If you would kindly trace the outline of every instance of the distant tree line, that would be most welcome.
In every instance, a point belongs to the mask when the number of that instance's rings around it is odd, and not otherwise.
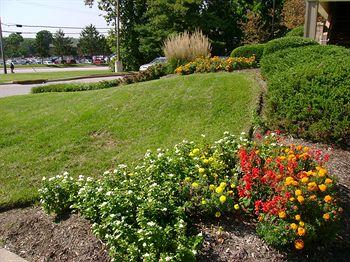
[[[60,57],[72,55],[73,56],[88,56],[90,57],[96,55],[110,55],[111,53],[107,43],[107,39],[103,35],[99,33],[95,26],[89,25],[83,29],[76,45],[73,44],[73,38],[65,36],[64,32],[60,30],[53,34],[46,30],[39,31],[34,39],[24,38],[19,33],[13,33],[4,39],[5,45],[5,56],[8,58],[37,56],[44,58],[51,56],[56,56]]]
[[[181,0],[120,0],[121,46],[121,54],[124,65],[127,69],[136,69],[139,65],[149,61],[163,54],[162,48],[164,40],[171,34],[199,29],[212,41],[212,55],[228,55],[235,47],[247,43],[264,42],[282,35],[294,24],[303,22],[305,4],[304,0]],[[96,3],[101,10],[105,11],[105,19],[113,26],[115,22],[116,12],[116,0],[83,0],[88,6]],[[113,51],[115,51],[115,36],[113,32],[107,37]],[[293,14],[295,6],[298,6],[299,13],[295,13],[296,19]]]

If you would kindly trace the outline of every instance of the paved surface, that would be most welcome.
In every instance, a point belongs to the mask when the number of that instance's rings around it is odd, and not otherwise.
[[[88,67],[77,67],[59,68],[43,67],[23,68],[15,68],[14,72],[17,73],[24,73],[43,72],[58,72],[77,71],[81,71],[102,70],[109,70],[109,67],[103,66],[90,66]],[[0,74],[3,74],[3,70],[0,70]],[[10,73],[10,69],[8,67],[8,73]]]
[[[27,262],[27,261],[11,252],[5,249],[1,248],[0,249],[0,262]]]
[[[31,93],[31,91],[32,87],[39,86],[43,86],[52,84],[65,83],[92,83],[101,81],[106,80],[110,80],[123,78],[120,76],[114,76],[112,77],[107,77],[91,78],[74,80],[64,81],[51,82],[43,84],[38,84],[24,85],[16,84],[0,85],[0,98],[5,97],[17,95],[23,95]],[[1,259],[0,262],[2,262]]]

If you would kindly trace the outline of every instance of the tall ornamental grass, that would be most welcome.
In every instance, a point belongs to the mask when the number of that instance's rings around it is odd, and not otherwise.
[[[207,36],[202,33],[202,31],[196,30],[195,32],[191,33],[187,31],[176,35],[172,35],[167,38],[164,43],[164,52],[170,66],[174,70],[179,66],[195,60],[196,58],[209,56],[211,51],[211,44]]]

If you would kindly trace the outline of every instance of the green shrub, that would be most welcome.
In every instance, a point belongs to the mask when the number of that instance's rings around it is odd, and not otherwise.
[[[264,56],[275,52],[281,50],[288,48],[292,48],[306,46],[311,45],[315,45],[319,44],[316,41],[306,38],[294,36],[295,37],[284,37],[272,40],[265,44],[264,55],[263,53]]]
[[[121,81],[121,83],[126,84],[148,81],[158,79],[166,75],[167,75],[168,71],[167,64],[156,64],[156,65],[149,67],[147,70],[138,72],[138,73],[129,75],[124,77]]]
[[[281,128],[299,137],[310,139],[315,141],[319,141],[344,145],[350,145],[350,51],[344,48],[333,46],[314,46],[294,49],[287,49],[270,55],[263,58],[261,65],[263,73],[268,80],[269,87],[267,97],[267,122],[270,128]]]
[[[242,57],[249,58],[253,56],[255,56],[257,62],[259,63],[263,55],[265,44],[254,44],[250,45],[247,45],[239,47],[233,50],[231,54],[231,57]]]
[[[288,32],[285,36],[287,37],[291,37],[295,36],[302,37],[304,36],[304,26],[301,26],[297,27]]]
[[[95,83],[68,83],[54,84],[50,85],[33,87],[32,89],[32,93],[36,93],[55,92],[71,92],[82,91],[95,90],[109,88],[114,87],[119,85],[120,81],[121,80],[109,80],[107,81],[103,81]]]

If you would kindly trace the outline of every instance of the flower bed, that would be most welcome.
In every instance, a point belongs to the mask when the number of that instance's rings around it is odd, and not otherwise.
[[[175,69],[175,74],[186,75],[196,73],[205,73],[223,71],[231,72],[235,70],[251,68],[254,68],[258,65],[254,56],[248,58],[244,57],[240,57],[236,58],[232,57],[224,59],[222,59],[219,57],[214,57],[198,58],[192,62],[186,64]]]
[[[243,136],[238,139],[227,133],[223,138],[212,144],[205,143],[197,144],[185,141],[169,150],[157,150],[157,152],[147,152],[142,162],[132,169],[120,164],[114,172],[106,171],[98,181],[80,176],[77,180],[66,174],[44,180],[40,193],[42,205],[47,212],[59,215],[71,210],[76,210],[93,223],[93,232],[108,244],[111,257],[118,261],[189,261],[194,260],[202,240],[201,234],[193,231],[190,226],[192,216],[211,216],[219,219],[223,216],[233,216],[238,213],[243,214],[248,219],[256,221],[258,234],[270,245],[284,247],[293,246],[299,250],[325,238],[329,241],[336,231],[336,226],[342,210],[338,207],[334,188],[335,182],[324,166],[327,159],[321,152],[298,146],[280,146],[275,135],[269,135],[257,141],[251,141]]]

